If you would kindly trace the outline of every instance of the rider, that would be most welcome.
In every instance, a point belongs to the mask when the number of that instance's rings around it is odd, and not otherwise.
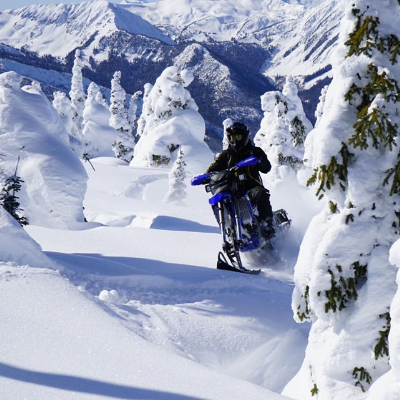
[[[268,173],[271,169],[271,165],[265,153],[260,147],[256,147],[249,138],[249,130],[246,125],[240,122],[235,122],[226,129],[229,145],[227,149],[222,151],[206,171],[207,173],[216,172],[228,169],[234,166],[239,162],[250,156],[256,156],[260,161],[257,165],[241,168],[236,172],[239,177],[238,187],[247,193],[252,203],[256,205],[259,213],[259,218],[268,236],[274,236],[274,230],[272,222],[273,213],[269,199],[270,198],[269,191],[263,185],[260,173]]]

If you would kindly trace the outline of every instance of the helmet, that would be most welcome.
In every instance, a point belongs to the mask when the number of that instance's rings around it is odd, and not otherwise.
[[[229,144],[231,148],[232,147],[235,151],[239,151],[245,147],[249,140],[249,130],[246,125],[240,122],[235,122],[226,129]]]

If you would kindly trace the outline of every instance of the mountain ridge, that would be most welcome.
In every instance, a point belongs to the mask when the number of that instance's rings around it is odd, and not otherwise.
[[[299,1],[265,0],[258,4],[258,10],[274,4],[282,5],[282,9],[272,10],[264,15],[258,15],[247,6],[250,17],[242,13],[245,5],[255,4],[254,0],[242,0],[236,3],[235,11],[229,15],[235,2],[226,0],[217,3],[194,0],[174,0],[173,4],[162,0],[157,2],[133,1],[115,4],[100,0],[78,4],[38,5],[0,13],[0,42],[7,46],[0,50],[0,60],[12,59],[22,64],[38,62],[40,67],[64,73],[71,71],[75,50],[80,49],[86,63],[83,73],[85,77],[105,87],[109,87],[113,72],[120,69],[122,73],[122,85],[129,94],[142,89],[145,82],[153,83],[162,71],[175,62],[182,68],[192,68],[196,76],[191,90],[207,123],[207,136],[218,148],[222,133],[222,121],[226,118],[239,119],[248,124],[254,133],[258,130],[262,115],[259,98],[265,91],[279,89],[287,75],[293,75],[296,79],[308,118],[313,121],[320,90],[330,79],[329,57],[335,46],[339,21],[341,15],[336,2],[323,0]],[[170,16],[184,21],[174,27],[168,24]],[[182,4],[179,15],[174,15],[174,4]],[[291,19],[287,19],[288,10],[296,10]],[[51,89],[46,91],[47,82],[43,77],[44,90],[48,96]],[[12,68],[10,63],[4,62],[5,69]],[[64,82],[59,89],[66,91]]]

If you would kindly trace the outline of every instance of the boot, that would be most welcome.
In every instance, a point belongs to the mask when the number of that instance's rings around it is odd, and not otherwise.
[[[262,221],[261,226],[261,231],[264,236],[268,239],[270,239],[274,237],[275,235],[275,230],[273,226],[273,223],[272,218],[267,218],[266,220]]]

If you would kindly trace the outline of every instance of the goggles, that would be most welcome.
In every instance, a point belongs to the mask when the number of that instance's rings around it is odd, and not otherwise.
[[[228,138],[231,142],[240,141],[244,139],[244,135],[242,134],[228,134]]]

